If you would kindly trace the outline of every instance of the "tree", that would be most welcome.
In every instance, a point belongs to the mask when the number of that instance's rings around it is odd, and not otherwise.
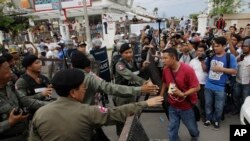
[[[238,13],[237,12],[237,10],[240,6],[241,0],[211,0],[209,1],[213,3],[213,8],[210,13],[210,15],[228,14]]]
[[[12,12],[9,13],[9,10],[8,13],[5,12],[6,8],[15,8],[12,2],[7,2],[7,0],[0,0],[0,20],[1,18],[0,26],[0,30],[4,32],[4,33],[8,33],[11,34],[13,40],[20,32],[25,31],[29,28],[29,21],[28,23],[29,17],[26,17],[22,16],[22,13]]]

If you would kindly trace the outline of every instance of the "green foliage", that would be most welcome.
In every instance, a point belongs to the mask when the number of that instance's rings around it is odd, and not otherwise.
[[[240,4],[241,0],[210,0],[210,2],[213,2],[213,8],[211,12],[210,11],[210,15],[228,14],[230,14],[237,13],[236,9],[240,7]]]
[[[11,33],[11,34],[13,38],[17,36],[19,32],[26,30],[29,28],[29,21],[28,23],[29,18],[27,17],[20,16],[20,13],[14,13],[10,15],[7,15],[3,12],[4,8],[9,7],[13,7],[13,3],[5,3],[5,0],[0,0],[1,9],[0,10],[0,20],[1,18],[0,26],[0,30],[1,30],[6,33]]]
[[[195,14],[190,14],[189,17],[191,19],[198,19],[199,14],[193,13]]]

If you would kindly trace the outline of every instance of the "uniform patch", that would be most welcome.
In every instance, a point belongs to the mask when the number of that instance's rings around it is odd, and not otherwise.
[[[19,88],[15,83],[15,89],[18,90]]]
[[[100,106],[98,107],[100,112],[103,113],[107,113],[108,111],[108,109],[104,107]]]
[[[125,69],[125,66],[123,65],[118,65],[118,68],[121,72],[121,70]]]

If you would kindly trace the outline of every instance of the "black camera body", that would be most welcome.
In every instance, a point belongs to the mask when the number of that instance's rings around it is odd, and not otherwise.
[[[207,54],[202,54],[199,58],[198,56],[198,60],[201,61],[205,60],[207,56],[205,55]]]
[[[241,54],[240,57],[240,61],[243,61],[245,56],[247,56],[245,54]]]
[[[206,57],[211,58],[215,55],[215,54],[214,50],[212,50],[208,49],[205,53]]]
[[[14,110],[14,115],[20,115],[22,112],[22,115],[26,115],[29,114],[29,110],[26,108],[21,108],[19,107]]]

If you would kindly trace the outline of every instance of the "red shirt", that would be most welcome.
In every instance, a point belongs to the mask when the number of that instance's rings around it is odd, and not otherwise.
[[[173,73],[175,77],[175,82],[171,74],[171,72],[169,68],[164,68],[163,71],[163,81],[167,86],[168,87],[170,83],[176,83],[176,87],[183,92],[185,92],[191,88],[194,88],[199,86],[199,82],[196,76],[194,71],[189,65],[182,63],[181,63],[179,68],[177,72],[173,72]],[[184,99],[182,99],[182,98],[178,100],[170,94],[168,94],[168,98],[167,98],[170,105],[176,108],[184,110],[188,110],[188,109],[192,108],[192,106],[190,102],[192,102],[192,104],[195,104],[197,101],[197,93],[192,93],[194,94],[191,94]]]

